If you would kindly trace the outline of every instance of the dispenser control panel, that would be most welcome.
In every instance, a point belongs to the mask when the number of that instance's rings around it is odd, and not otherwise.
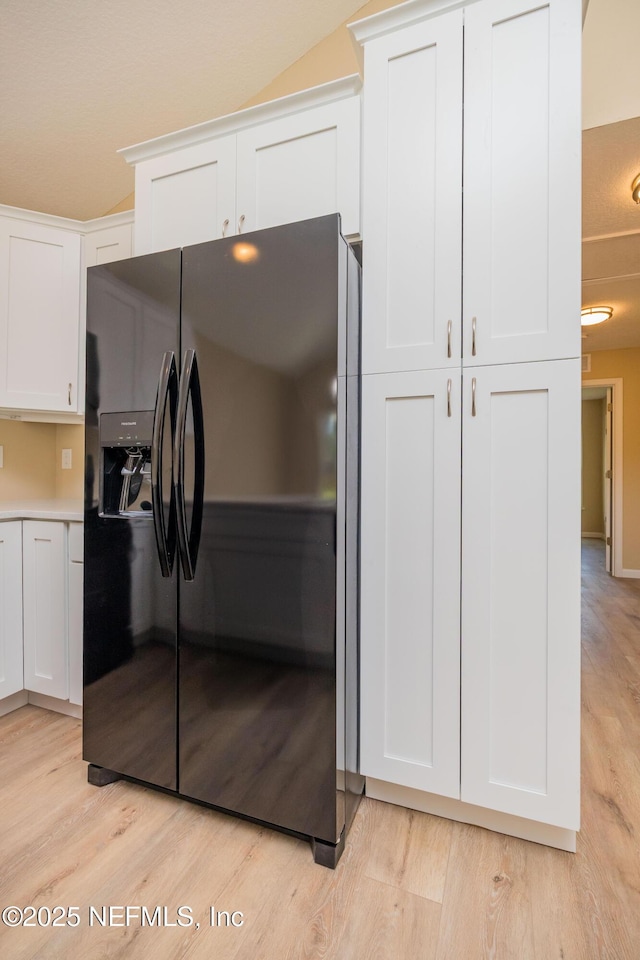
[[[100,418],[100,441],[102,447],[124,447],[139,446],[150,447],[152,440],[154,411],[138,411],[126,413],[103,413]]]

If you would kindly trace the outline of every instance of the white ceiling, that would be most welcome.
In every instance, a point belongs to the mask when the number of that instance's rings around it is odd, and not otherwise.
[[[614,349],[640,346],[640,205],[634,203],[631,196],[631,182],[640,171],[640,117],[590,129],[583,132],[583,270],[582,306],[608,305],[614,308],[613,318],[601,325],[583,329],[583,349],[587,352],[595,350]]]
[[[120,148],[234,111],[360,8],[364,0],[242,0],[102,0],[2,0],[2,28],[0,32],[0,203],[81,219],[101,216],[133,191],[133,172],[115,150]]]

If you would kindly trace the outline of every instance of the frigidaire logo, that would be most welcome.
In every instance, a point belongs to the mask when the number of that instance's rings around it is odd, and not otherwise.
[[[137,425],[137,421],[124,421],[126,422],[121,422],[121,425],[124,426],[130,426]]]

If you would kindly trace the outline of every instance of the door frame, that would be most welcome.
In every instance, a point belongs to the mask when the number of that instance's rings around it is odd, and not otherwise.
[[[613,425],[612,448],[613,482],[613,516],[612,520],[613,538],[613,551],[612,576],[617,577],[624,577],[623,558],[623,378],[588,379],[583,377],[582,382],[582,388],[602,387],[611,388],[612,394],[612,421]]]

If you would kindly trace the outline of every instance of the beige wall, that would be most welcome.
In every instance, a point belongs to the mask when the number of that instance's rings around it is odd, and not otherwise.
[[[347,24],[374,14],[397,5],[404,0],[370,0],[333,32],[296,61],[253,97],[237,109],[241,109],[294,93],[320,84],[359,72],[359,64]],[[131,193],[110,210],[106,211],[105,215],[134,209],[135,194]]]
[[[582,404],[582,533],[596,534],[604,534],[604,495],[603,484],[604,462],[604,399],[583,399]]]
[[[623,565],[625,569],[640,570],[640,347],[610,351],[596,351],[591,354],[591,373],[582,375],[584,384],[594,379],[621,378],[623,383]]]
[[[280,74],[256,95],[241,106],[248,107],[287,95],[323,83],[359,72],[359,63],[347,24],[364,18],[399,4],[403,0],[370,0],[338,28]]]
[[[83,461],[84,431],[82,426],[47,424],[0,420],[0,443],[3,447],[4,466],[0,471],[0,502],[9,500],[72,497],[82,498],[83,492]],[[61,470],[61,452],[63,448],[72,448],[72,470]]]
[[[84,427],[79,425],[64,425],[60,424],[55,426],[55,497],[60,498],[83,498],[84,482]],[[72,470],[61,470],[61,455],[64,448],[72,449]]]

